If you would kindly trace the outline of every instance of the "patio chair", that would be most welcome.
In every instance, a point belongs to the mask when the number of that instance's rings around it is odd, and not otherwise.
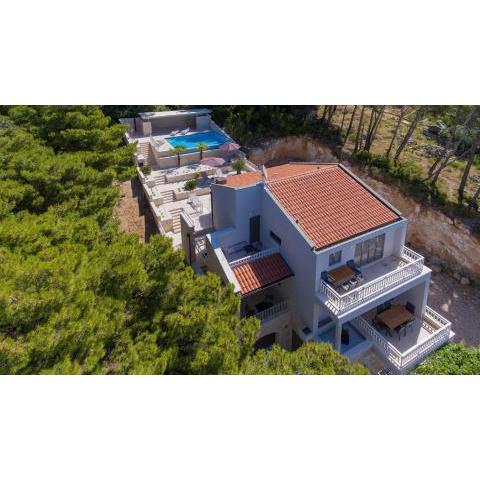
[[[376,309],[377,314],[379,314],[386,310],[384,304],[380,304],[382,305],[378,305]]]
[[[358,278],[364,279],[363,278],[362,272],[355,266],[354,260],[350,260],[345,264],[353,271]]]
[[[413,331],[413,327],[415,322],[415,318],[412,318],[412,319],[407,322],[406,321],[405,328],[405,336],[407,332],[407,331],[410,327],[411,331]]]
[[[329,280],[328,279],[328,275],[327,271],[323,271],[322,273],[321,271],[321,278],[325,283],[330,284]]]
[[[406,323],[402,323],[404,324],[397,326],[399,327],[395,327],[395,331],[398,333],[398,337],[399,341],[401,336],[402,336],[402,331],[405,337],[407,336],[407,327]]]
[[[351,288],[355,288],[356,287],[358,283],[357,279],[353,278],[355,279],[351,279],[348,283],[349,284]]]
[[[379,322],[378,317],[375,316],[373,320],[372,321],[372,325],[376,330],[389,336],[391,336],[390,333],[389,328],[384,324],[380,321]]]
[[[408,302],[407,302],[405,306],[405,307],[410,313],[415,314],[415,307],[412,303]]]
[[[391,308],[392,307],[392,303],[389,299],[389,301],[386,301],[384,304],[385,310],[387,310]]]

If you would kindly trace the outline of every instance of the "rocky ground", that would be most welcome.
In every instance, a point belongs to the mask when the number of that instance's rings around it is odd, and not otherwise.
[[[150,235],[158,232],[152,213],[143,195],[143,191],[140,182],[136,176],[134,179],[118,184],[121,192],[121,197],[115,212],[120,222],[120,227],[122,231],[129,233],[137,233],[142,242],[148,242]]]
[[[469,346],[480,346],[480,284],[471,280],[468,275],[463,275],[451,269],[442,258],[428,252],[419,245],[413,244],[412,248],[425,257],[425,265],[432,269],[432,275],[429,292],[428,305],[452,322],[452,329],[456,335],[454,341],[462,341]]]
[[[433,272],[428,301],[429,306],[443,315],[452,323],[452,329],[456,335],[454,341],[462,341],[469,346],[476,346],[480,345],[480,287],[475,285],[463,285],[448,272]]]

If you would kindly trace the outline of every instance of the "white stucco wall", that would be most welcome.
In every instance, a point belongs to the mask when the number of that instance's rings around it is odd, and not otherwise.
[[[299,230],[288,218],[267,190],[262,189],[261,239],[264,245],[270,247],[278,246],[281,254],[295,274],[288,285],[289,290],[288,295],[293,313],[293,321],[302,326],[313,327],[313,316],[315,304],[315,256],[309,245]],[[270,229],[282,239],[280,246],[270,238]]]
[[[234,244],[244,241],[248,242],[249,238],[250,218],[257,215],[262,215],[262,186],[258,185],[236,189],[221,185],[213,184],[211,188],[213,208],[213,218],[215,229],[220,230],[229,227],[234,227],[234,230],[222,239],[221,246],[225,248]]]

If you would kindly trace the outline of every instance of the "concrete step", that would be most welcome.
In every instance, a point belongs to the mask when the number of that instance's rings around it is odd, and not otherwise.
[[[174,198],[174,194],[172,190],[170,190],[162,193],[162,197],[165,203],[173,202]]]

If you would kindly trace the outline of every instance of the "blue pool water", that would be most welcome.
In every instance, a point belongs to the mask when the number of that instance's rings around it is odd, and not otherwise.
[[[230,140],[224,135],[215,131],[207,131],[186,135],[166,137],[165,140],[174,148],[177,146],[183,146],[190,151],[197,151],[199,142],[207,145],[209,149],[216,149],[221,145],[229,142]]]

